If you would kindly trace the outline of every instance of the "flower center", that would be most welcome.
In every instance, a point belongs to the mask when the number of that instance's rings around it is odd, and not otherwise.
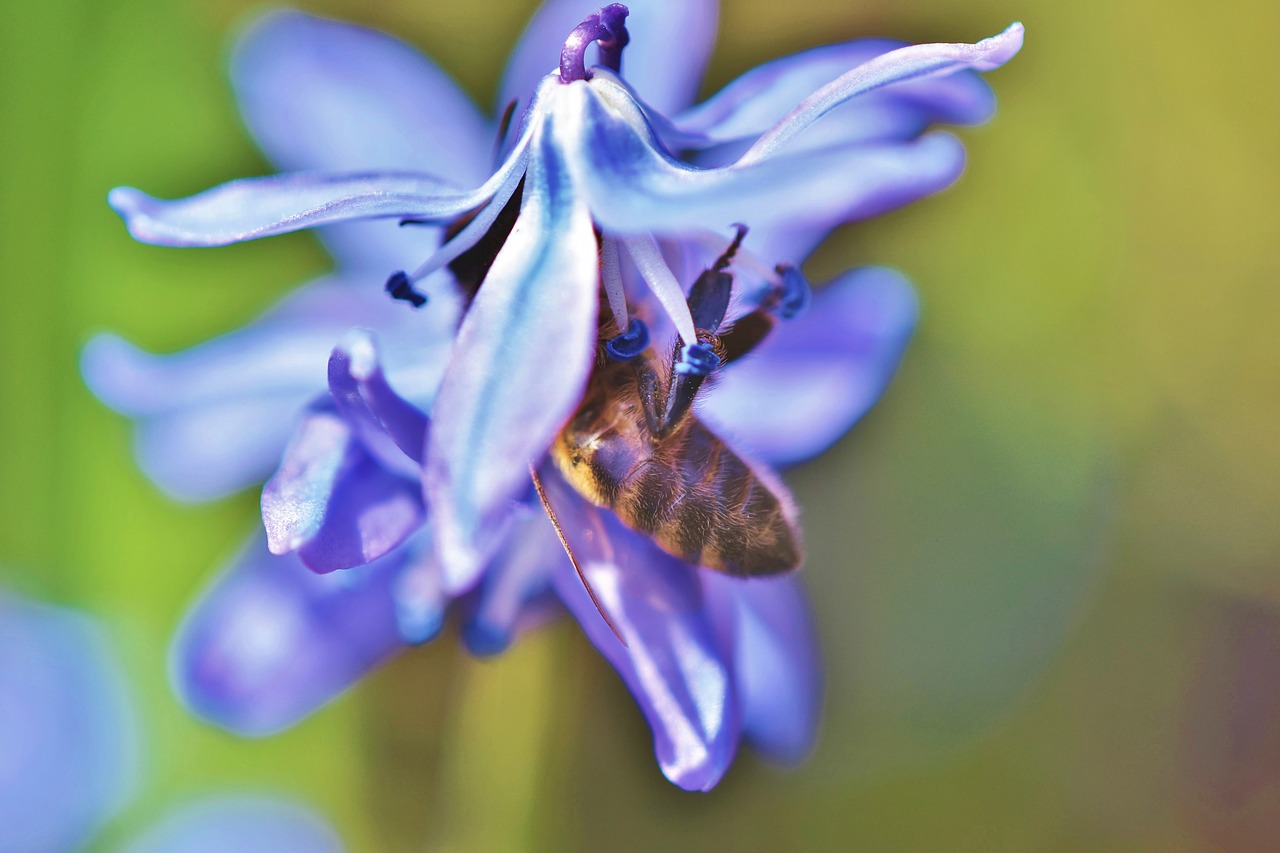
[[[585,64],[586,50],[593,41],[599,44],[599,64],[616,72],[620,71],[621,52],[629,42],[629,35],[624,23],[629,11],[625,5],[614,3],[589,16],[571,32],[563,45],[560,62],[560,76],[563,83],[589,79]]]

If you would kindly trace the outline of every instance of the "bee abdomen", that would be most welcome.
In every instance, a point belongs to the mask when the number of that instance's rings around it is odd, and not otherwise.
[[[786,493],[774,493],[782,487],[766,484],[751,467],[695,419],[672,445],[670,456],[653,459],[622,492],[628,495],[615,509],[624,522],[635,529],[651,534],[662,549],[693,563],[737,576],[776,574],[797,568],[801,559],[798,537]]]

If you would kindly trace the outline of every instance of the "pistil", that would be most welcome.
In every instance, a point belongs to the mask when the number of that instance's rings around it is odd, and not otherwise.
[[[607,6],[589,16],[572,31],[564,43],[560,61],[560,77],[563,84],[591,78],[585,67],[585,51],[593,41],[599,44],[599,64],[615,72],[620,72],[621,52],[629,42],[629,35],[624,23],[629,11],[625,5],[615,3]]]

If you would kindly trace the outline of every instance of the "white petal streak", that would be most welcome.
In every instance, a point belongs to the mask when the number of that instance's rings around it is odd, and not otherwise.
[[[427,457],[426,492],[438,532],[437,543],[452,589],[468,586],[487,556],[515,498],[528,486],[528,465],[539,460],[580,399],[592,361],[595,340],[599,262],[589,212],[572,187],[567,169],[547,134],[539,133],[534,143],[521,212],[514,229],[496,259],[462,325],[436,403]]]

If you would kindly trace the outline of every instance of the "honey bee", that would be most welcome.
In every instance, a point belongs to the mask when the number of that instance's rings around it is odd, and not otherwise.
[[[688,296],[701,348],[689,348],[705,359],[702,369],[689,367],[689,356],[677,345],[665,360],[650,346],[631,359],[621,360],[608,344],[618,340],[617,328],[608,312],[603,310],[597,360],[581,404],[556,438],[549,454],[563,477],[583,498],[613,511],[625,525],[650,537],[661,549],[690,563],[739,576],[770,575],[796,569],[803,559],[791,496],[777,479],[747,463],[693,414],[691,406],[711,367],[741,355],[761,340],[774,321],[766,305],[722,330],[733,278],[726,270],[746,231],[741,227],[737,238],[713,266],[701,274]]]

